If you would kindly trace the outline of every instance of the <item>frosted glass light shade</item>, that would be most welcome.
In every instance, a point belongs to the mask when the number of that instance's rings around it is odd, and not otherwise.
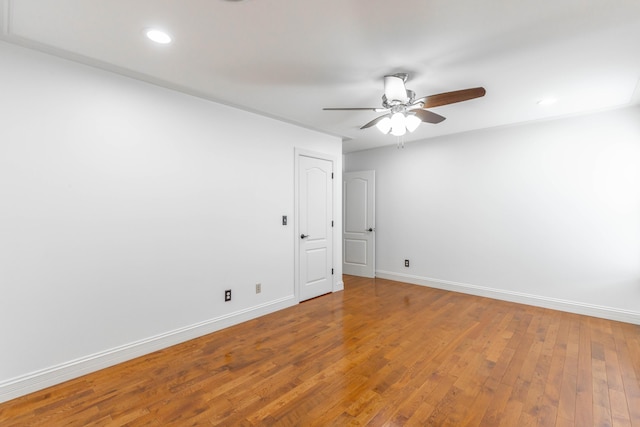
[[[398,113],[393,114],[391,118],[391,124],[392,128],[403,126],[405,125],[405,118],[404,114],[398,112]]]
[[[383,134],[388,134],[391,129],[391,120],[389,117],[385,117],[377,123],[376,126]]]
[[[406,128],[411,132],[415,131],[418,127],[420,125],[421,121],[417,116],[411,114],[411,115],[406,116],[405,121]]]
[[[395,136],[401,136],[406,133],[405,118],[404,114],[400,113],[395,113],[391,118],[391,134]]]

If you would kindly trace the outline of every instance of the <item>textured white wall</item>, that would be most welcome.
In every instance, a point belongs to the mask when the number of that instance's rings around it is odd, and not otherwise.
[[[585,116],[468,133],[407,144],[403,150],[390,147],[345,155],[345,172],[374,169],[376,173],[377,231],[377,269],[381,274],[404,275],[418,282],[432,280],[463,285],[458,289],[485,288],[508,294],[522,294],[548,300],[558,299],[572,304],[610,308],[640,318],[640,107],[634,107]],[[411,268],[403,267],[403,259],[411,259]]]
[[[335,156],[338,184],[341,174],[341,140],[332,137],[113,74],[0,42],[0,385],[16,378],[206,321],[263,306],[294,295],[294,222],[281,226],[281,215],[294,219],[294,146]],[[336,282],[341,276],[341,244],[335,238]],[[337,230],[341,230],[341,185],[336,185]],[[223,290],[233,289],[233,302],[223,303]],[[256,296],[254,286],[260,281],[263,292]]]

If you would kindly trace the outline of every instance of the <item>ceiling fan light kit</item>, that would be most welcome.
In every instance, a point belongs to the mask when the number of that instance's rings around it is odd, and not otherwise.
[[[415,131],[421,122],[421,121],[416,115],[408,114],[406,115],[400,112],[396,112],[391,117],[385,116],[375,125],[384,135],[390,133],[395,136],[403,136],[407,131],[411,132]]]
[[[398,137],[406,134],[407,130],[411,132],[415,131],[422,122],[435,124],[445,121],[444,117],[426,109],[464,101],[484,96],[486,92],[484,88],[480,87],[438,94],[415,99],[415,92],[406,88],[405,84],[408,78],[408,73],[398,73],[384,76],[384,93],[382,97],[382,108],[368,107],[344,108],[324,108],[324,110],[369,110],[385,114],[374,119],[361,127],[362,130],[375,125],[382,134],[391,134]]]

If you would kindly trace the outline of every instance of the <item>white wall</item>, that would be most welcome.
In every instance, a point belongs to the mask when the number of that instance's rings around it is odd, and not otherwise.
[[[404,149],[390,147],[345,155],[345,171],[376,170],[376,243],[378,276],[632,322],[640,324],[640,107],[634,107],[585,116],[468,133],[407,144]],[[411,259],[411,268],[404,268],[403,259]]]
[[[5,400],[89,371],[297,303],[294,293],[294,222],[281,226],[282,214],[294,220],[294,147],[325,153],[336,157],[336,182],[341,183],[341,140],[329,136],[26,49],[0,42],[0,401]],[[336,290],[341,287],[341,245],[337,237],[335,246]],[[341,185],[335,185],[336,230],[341,230]],[[233,301],[223,303],[223,289],[233,289]],[[255,283],[262,283],[262,294],[255,295]]]

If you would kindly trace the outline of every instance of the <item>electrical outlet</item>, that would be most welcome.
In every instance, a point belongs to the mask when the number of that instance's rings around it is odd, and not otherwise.
[[[255,290],[256,294],[261,293],[261,283],[257,283],[255,286]]]
[[[404,264],[405,267],[409,267],[410,265],[410,263],[408,259],[405,259]]]
[[[231,290],[225,290],[225,302],[231,301]]]

